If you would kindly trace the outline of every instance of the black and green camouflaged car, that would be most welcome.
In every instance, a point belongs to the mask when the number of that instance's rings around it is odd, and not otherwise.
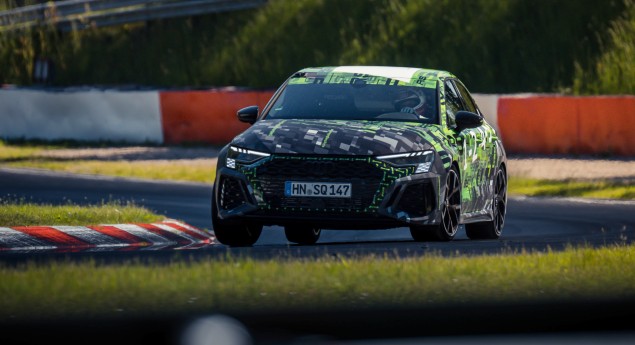
[[[507,176],[505,151],[494,129],[487,123],[465,86],[452,74],[444,71],[396,67],[344,66],[304,69],[292,75],[277,91],[262,111],[254,106],[238,110],[238,118],[253,125],[221,150],[212,197],[212,223],[218,242],[234,246],[252,245],[257,241],[264,225],[283,225],[288,240],[300,244],[311,244],[317,241],[322,229],[382,229],[408,226],[415,241],[448,241],[454,238],[460,224],[464,224],[470,239],[499,239],[505,220]]]

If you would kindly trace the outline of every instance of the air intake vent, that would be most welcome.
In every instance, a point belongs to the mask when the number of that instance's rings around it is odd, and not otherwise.
[[[412,217],[422,217],[428,214],[434,209],[435,203],[434,192],[432,186],[428,183],[419,183],[417,184],[409,185],[404,188],[406,188],[401,197],[396,208],[407,213]]]
[[[246,203],[245,193],[241,181],[231,177],[226,176],[222,176],[220,183],[220,199],[219,203],[221,208],[225,210],[229,210],[237,207],[242,205]]]

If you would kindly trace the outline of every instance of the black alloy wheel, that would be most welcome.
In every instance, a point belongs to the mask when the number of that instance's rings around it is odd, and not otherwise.
[[[285,226],[285,235],[288,241],[302,245],[308,245],[315,244],[319,238],[321,234],[321,229],[316,227],[306,226],[295,226]]]
[[[465,225],[466,233],[469,238],[474,240],[479,239],[498,239],[501,235],[504,224],[506,212],[507,194],[507,180],[504,168],[501,166],[498,170],[496,175],[492,205],[492,221],[467,224]]]
[[[461,186],[458,171],[454,165],[448,172],[445,185],[443,202],[438,209],[441,211],[441,222],[437,225],[414,225],[409,228],[412,236],[415,241],[450,241],[455,237],[459,224],[461,209]]]

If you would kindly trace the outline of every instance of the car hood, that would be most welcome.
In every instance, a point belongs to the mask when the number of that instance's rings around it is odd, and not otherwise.
[[[232,145],[240,147],[264,152],[280,154],[321,154],[344,155],[382,155],[403,152],[408,152],[431,149],[435,143],[439,143],[443,134],[438,125],[434,125],[411,122],[381,121],[335,120],[275,119],[277,120],[260,120],[232,141]]]

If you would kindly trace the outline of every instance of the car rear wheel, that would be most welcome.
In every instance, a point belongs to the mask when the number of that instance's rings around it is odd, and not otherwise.
[[[459,177],[457,169],[453,166],[447,174],[443,202],[440,206],[441,216],[441,222],[437,225],[427,225],[423,226],[417,225],[410,226],[410,231],[412,236],[415,241],[449,241],[453,239],[458,229],[461,209],[461,189]]]
[[[498,169],[495,181],[492,209],[493,221],[466,224],[465,226],[467,235],[471,240],[482,239],[498,239],[501,235],[504,224],[506,209],[506,197],[507,183],[505,171],[502,167]]]
[[[286,237],[289,242],[293,242],[302,245],[306,245],[315,244],[319,238],[321,234],[321,229],[316,227],[304,226],[285,226],[285,233]]]
[[[262,225],[250,224],[236,221],[228,222],[223,220],[218,217],[218,209],[214,199],[214,193],[212,190],[211,212],[213,229],[217,240],[221,243],[226,245],[238,247],[251,246],[258,240],[262,231]]]

